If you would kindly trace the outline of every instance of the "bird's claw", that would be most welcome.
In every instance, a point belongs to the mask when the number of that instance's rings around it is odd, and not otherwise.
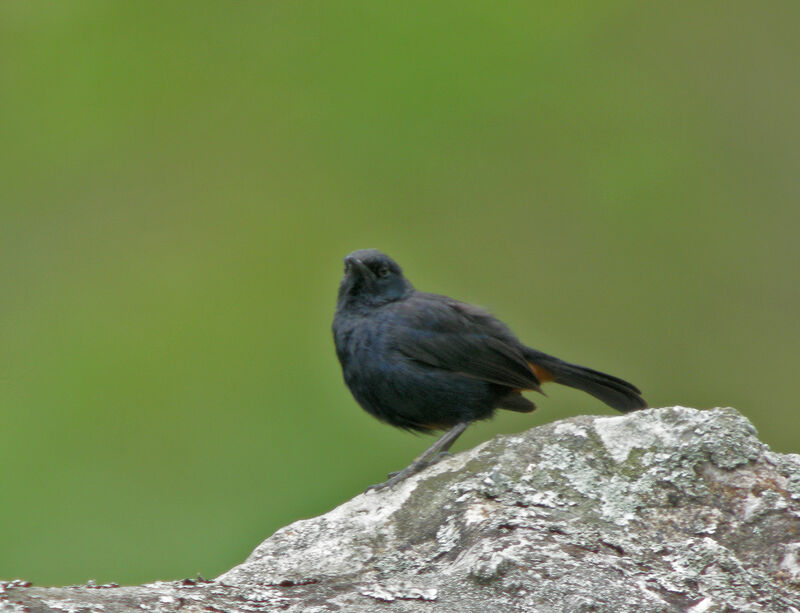
[[[371,491],[376,491],[390,487],[423,470],[430,466],[435,464],[445,458],[453,456],[448,452],[444,451],[439,453],[430,460],[416,461],[401,471],[396,471],[389,473],[387,481],[377,484],[372,485],[366,488],[365,493]]]

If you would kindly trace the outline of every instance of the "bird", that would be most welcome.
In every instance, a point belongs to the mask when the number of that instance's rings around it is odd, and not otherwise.
[[[554,382],[584,391],[622,413],[646,408],[647,404],[637,387],[620,378],[568,362],[522,344],[507,326],[485,309],[442,295],[416,290],[394,259],[375,249],[355,250],[344,258],[344,274],[339,287],[332,328],[335,347],[345,383],[359,405],[376,418],[393,426],[410,431],[428,433],[444,430],[444,434],[405,468],[390,475],[387,481],[366,488],[377,490],[393,486],[439,460],[472,422],[490,418],[499,408],[519,412],[532,412],[537,406],[521,393],[528,390],[540,392],[542,383]]]

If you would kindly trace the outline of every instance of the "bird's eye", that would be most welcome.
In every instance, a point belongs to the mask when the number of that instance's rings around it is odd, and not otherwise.
[[[389,267],[385,266],[381,266],[378,270],[378,275],[383,278],[388,277],[390,273]]]

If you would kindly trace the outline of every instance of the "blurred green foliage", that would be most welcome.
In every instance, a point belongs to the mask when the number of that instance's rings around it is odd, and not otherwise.
[[[483,3],[42,1],[0,3],[0,421],[0,576],[54,585],[88,580],[132,582],[216,574],[243,559],[258,542],[285,523],[326,511],[406,463],[430,442],[379,424],[357,407],[342,384],[329,330],[343,255],[356,248],[378,247],[396,257],[416,286],[488,306],[534,347],[631,379],[654,405],[737,406],[776,450],[796,450],[800,422],[793,388],[800,342],[798,261],[800,103],[798,3],[676,2]],[[573,414],[612,412],[579,392],[553,388],[533,415],[504,414],[470,429],[458,448]]]

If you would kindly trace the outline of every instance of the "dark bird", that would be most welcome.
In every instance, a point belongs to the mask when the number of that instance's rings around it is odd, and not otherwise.
[[[376,249],[355,251],[344,258],[345,272],[339,288],[333,329],[336,351],[342,367],[345,382],[358,403],[373,416],[394,426],[414,431],[448,430],[445,434],[406,468],[375,488],[390,486],[425,468],[447,450],[472,421],[491,418],[497,408],[521,412],[532,412],[536,406],[520,393],[524,390],[541,391],[540,384],[551,381],[585,391],[618,411],[625,412],[646,408],[646,403],[635,386],[619,378],[567,362],[527,346],[520,342],[507,326],[483,309],[445,296],[417,291],[406,278],[396,262]]]

